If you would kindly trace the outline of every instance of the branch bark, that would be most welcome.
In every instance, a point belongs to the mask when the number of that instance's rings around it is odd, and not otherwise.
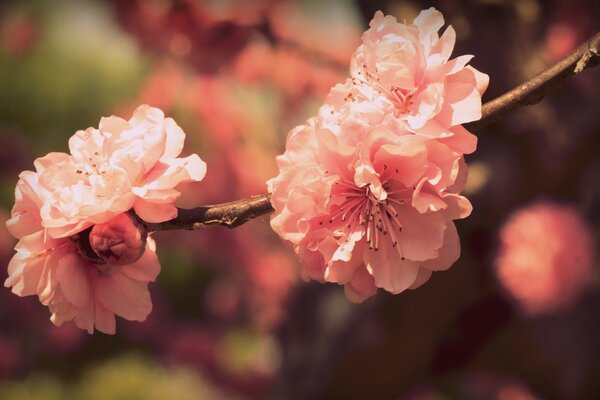
[[[600,31],[573,52],[549,68],[508,92],[482,105],[482,119],[465,125],[468,130],[476,131],[497,121],[515,109],[523,106],[536,104],[563,84],[570,78],[583,71],[600,63]]]
[[[271,205],[269,194],[264,194],[230,202],[214,205],[203,206],[192,209],[178,209],[178,217],[161,223],[148,223],[138,218],[139,221],[146,226],[148,232],[183,229],[188,230],[200,229],[208,226],[219,225],[230,228],[234,228],[250,220],[274,211]]]
[[[477,121],[467,124],[466,128],[472,131],[476,131],[497,121],[513,110],[522,106],[535,104],[570,78],[588,68],[598,65],[600,61],[600,31],[569,55],[554,65],[529,80],[506,93],[482,105],[482,118]],[[161,223],[149,223],[141,221],[147,228],[149,232],[182,229],[200,229],[208,226],[219,225],[234,228],[254,218],[274,211],[270,203],[270,194],[265,194],[221,204],[204,206],[192,209],[180,209],[177,218]]]

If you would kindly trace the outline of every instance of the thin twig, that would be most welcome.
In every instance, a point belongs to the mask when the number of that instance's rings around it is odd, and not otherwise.
[[[497,121],[513,110],[526,105],[532,105],[537,103],[560,86],[570,78],[588,68],[598,65],[600,61],[599,51],[600,47],[600,31],[570,54],[546,70],[540,73],[529,80],[506,93],[482,105],[482,119],[465,125],[469,130],[476,131]]]
[[[554,65],[523,84],[504,94],[482,105],[482,119],[466,125],[469,130],[477,131],[503,117],[511,111],[521,106],[535,104],[571,77],[583,71],[600,63],[599,51],[600,47],[600,31],[572,53]],[[234,228],[254,218],[274,211],[270,203],[270,194],[265,194],[222,204],[205,206],[192,209],[180,209],[177,218],[161,223],[144,223],[149,231],[157,231],[181,229],[199,229],[207,226],[218,225]]]

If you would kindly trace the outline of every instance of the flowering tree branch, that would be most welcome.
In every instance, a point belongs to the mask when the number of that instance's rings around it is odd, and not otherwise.
[[[569,55],[551,67],[524,83],[504,94],[482,105],[482,119],[467,125],[469,130],[476,131],[497,121],[513,110],[522,106],[535,104],[570,78],[588,68],[598,65],[600,61],[600,31]],[[265,194],[220,204],[203,206],[192,209],[179,209],[178,217],[162,223],[144,223],[149,232],[158,231],[184,229],[200,229],[208,226],[219,225],[234,228],[250,220],[274,211],[270,203],[270,194]]]
[[[266,194],[220,204],[203,206],[191,209],[178,209],[178,217],[161,223],[150,223],[140,220],[146,227],[149,232],[170,230],[187,229],[187,230],[198,229],[213,225],[219,225],[234,228],[250,220],[273,211],[270,201],[270,195]]]
[[[466,125],[470,131],[476,131],[497,121],[513,110],[522,106],[535,104],[542,100],[545,96],[555,90],[570,78],[588,68],[598,65],[600,61],[600,32],[598,32],[569,55],[552,66],[529,80],[506,93],[482,105],[482,119]]]

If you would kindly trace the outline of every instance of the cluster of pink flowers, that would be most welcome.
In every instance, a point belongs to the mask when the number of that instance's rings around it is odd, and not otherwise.
[[[178,216],[175,201],[180,194],[175,188],[181,182],[202,180],[207,166],[196,154],[180,159],[185,136],[180,127],[158,109],[143,105],[136,110],[129,121],[114,116],[102,119],[98,129],[92,128],[75,133],[69,140],[70,153],[51,153],[34,161],[36,171],[22,171],[16,189],[16,201],[7,224],[10,233],[18,239],[17,252],[10,262],[5,285],[19,296],[38,295],[40,301],[50,309],[52,322],[58,325],[71,320],[79,327],[92,333],[94,329],[107,333],[115,333],[115,314],[129,320],[143,321],[150,312],[152,307],[147,285],[157,277],[160,267],[155,251],[155,244],[138,223],[126,213],[133,209],[141,219],[150,222],[162,222]]]
[[[448,269],[459,258],[460,244],[453,220],[468,217],[472,208],[468,200],[459,194],[465,184],[467,168],[462,155],[475,151],[477,139],[460,124],[481,118],[481,96],[487,86],[488,76],[467,65],[472,56],[449,58],[455,42],[455,31],[449,26],[440,38],[437,31],[445,24],[441,13],[432,8],[421,12],[411,25],[400,24],[393,17],[377,12],[351,60],[350,79],[332,88],[317,116],[288,133],[285,153],[277,158],[280,174],[268,182],[274,213],[270,224],[282,238],[291,242],[304,263],[304,278],[343,284],[349,300],[360,302],[376,293],[378,287],[395,294],[419,286],[429,279],[433,271]]]
[[[497,275],[500,283],[526,314],[535,315],[564,310],[574,303],[591,278],[595,256],[592,236],[589,228],[576,208],[550,203],[538,203],[515,212],[500,230],[501,247],[495,263]]]

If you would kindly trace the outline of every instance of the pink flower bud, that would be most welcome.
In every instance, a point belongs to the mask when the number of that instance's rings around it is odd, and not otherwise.
[[[130,264],[138,260],[145,251],[147,234],[142,226],[127,214],[123,213],[118,215],[105,223],[94,225],[89,236],[89,240],[92,250],[107,263],[111,265],[120,266]]]

